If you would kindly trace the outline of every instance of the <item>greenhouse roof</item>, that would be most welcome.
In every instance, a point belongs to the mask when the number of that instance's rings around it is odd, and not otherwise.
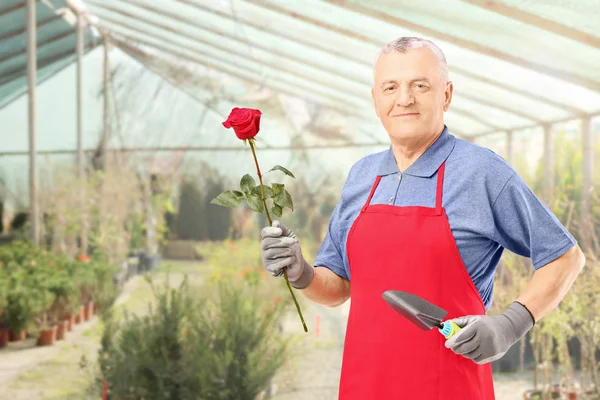
[[[27,91],[27,41],[26,0],[1,0],[0,5],[0,108],[7,104]],[[74,24],[75,18],[73,14],[65,5],[64,0],[45,0],[38,3],[36,8],[37,26],[37,80],[41,83],[74,61],[76,36]],[[90,30],[86,30],[84,42],[85,50],[89,50],[95,45],[94,36]]]
[[[186,64],[200,66],[212,77],[202,83],[213,96],[217,86],[222,99],[250,98],[269,101],[274,94],[305,100],[311,113],[304,127],[317,115],[344,120],[347,128],[368,131],[380,128],[371,103],[372,65],[378,49],[399,36],[419,36],[433,40],[445,52],[455,89],[453,101],[445,121],[458,136],[477,136],[498,132],[518,130],[600,114],[600,35],[597,28],[600,17],[600,2],[592,0],[549,0],[542,3],[534,1],[439,0],[434,3],[405,0],[300,0],[295,1],[255,0],[210,1],[190,0],[153,1],[149,0],[86,0],[79,2],[92,22],[109,33],[117,46],[136,58],[169,76],[172,72],[170,65]],[[224,79],[237,80],[239,84],[224,88],[215,83],[215,73]],[[189,83],[183,78],[178,84],[185,88]]]

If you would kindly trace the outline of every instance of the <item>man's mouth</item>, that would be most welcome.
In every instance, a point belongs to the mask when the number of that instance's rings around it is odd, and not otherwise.
[[[394,118],[405,118],[414,117],[418,115],[419,115],[419,113],[413,112],[409,113],[398,113],[391,116]]]

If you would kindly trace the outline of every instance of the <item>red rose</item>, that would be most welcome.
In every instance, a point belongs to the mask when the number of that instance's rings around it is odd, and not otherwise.
[[[237,137],[242,140],[252,139],[257,135],[260,129],[260,123],[261,111],[256,109],[240,108],[235,107],[232,110],[228,118],[222,125],[226,128],[233,128]]]

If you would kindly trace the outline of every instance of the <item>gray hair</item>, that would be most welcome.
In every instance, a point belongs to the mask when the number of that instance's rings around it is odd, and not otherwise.
[[[379,51],[376,57],[373,68],[373,87],[374,85],[374,81],[375,67],[382,54],[387,54],[395,52],[402,53],[406,53],[408,50],[420,48],[424,46],[428,47],[432,51],[438,62],[438,66],[444,80],[448,81],[448,69],[445,56],[442,50],[435,44],[429,40],[417,37],[402,37],[390,42]]]

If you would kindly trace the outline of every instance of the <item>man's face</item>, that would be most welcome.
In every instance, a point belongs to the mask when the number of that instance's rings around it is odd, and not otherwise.
[[[374,73],[374,86],[372,93],[376,112],[386,130],[392,139],[414,139],[439,133],[444,127],[443,117],[450,104],[453,88],[451,82],[446,82],[438,66],[436,56],[426,47],[409,50],[405,53],[394,52],[381,55],[376,65]]]

